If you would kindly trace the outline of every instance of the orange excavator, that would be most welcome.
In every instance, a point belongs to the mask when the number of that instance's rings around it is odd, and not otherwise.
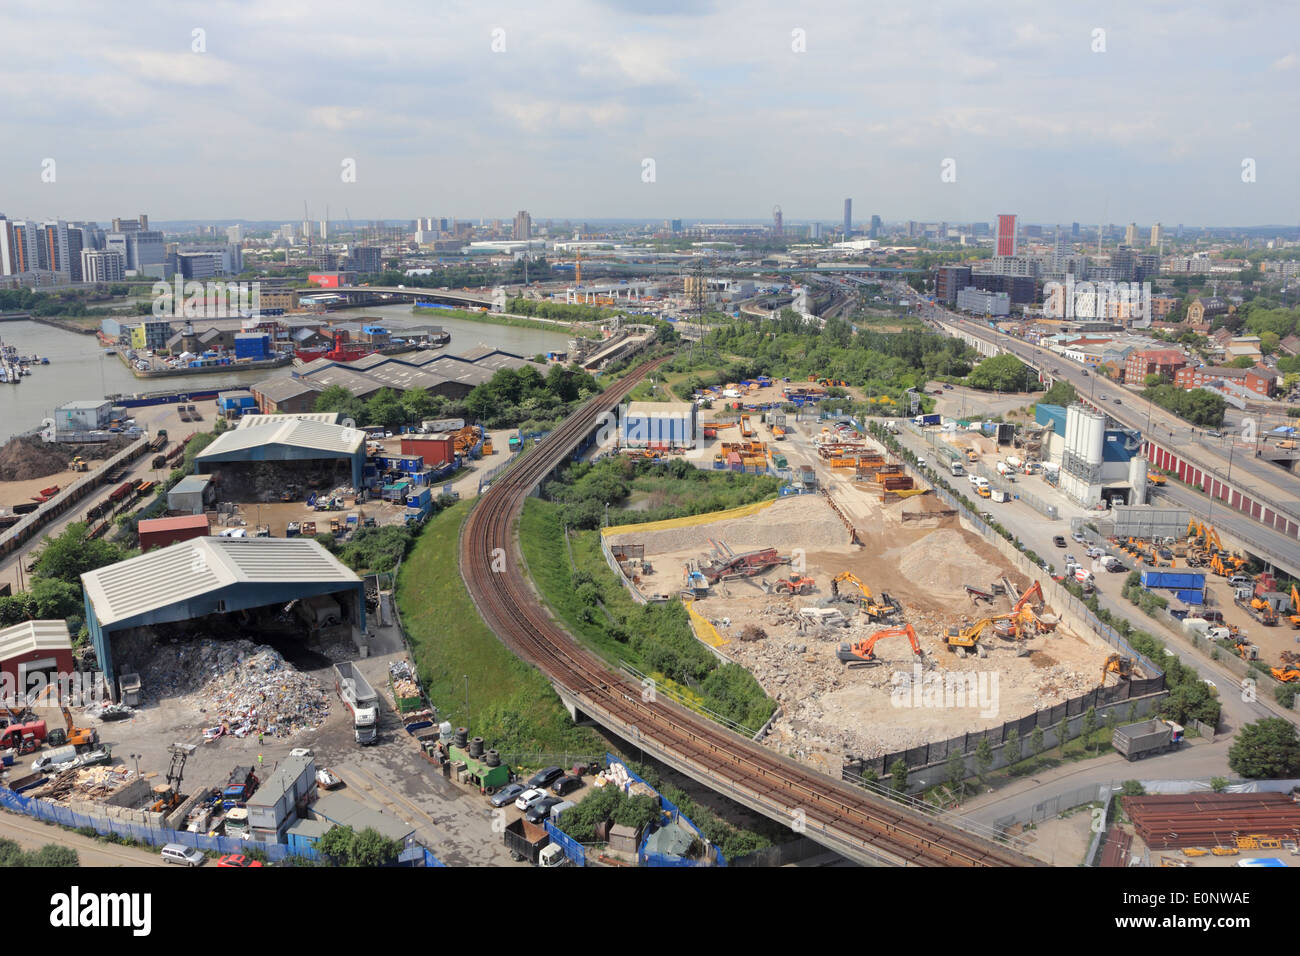
[[[49,731],[47,741],[51,747],[68,745],[76,747],[79,752],[100,742],[96,728],[77,727],[67,706],[60,701],[56,704],[60,709],[65,722],[65,730],[54,728]],[[52,683],[47,685],[39,697],[37,703],[46,698],[52,690],[57,692],[57,685]]]
[[[1281,653],[1281,667],[1271,668],[1271,675],[1280,682],[1287,683],[1300,680],[1300,655],[1290,651]]]
[[[900,627],[888,628],[877,632],[865,639],[851,644],[846,642],[839,645],[837,657],[849,667],[865,666],[881,663],[874,653],[874,647],[880,640],[891,637],[904,636],[908,638],[914,656],[919,662],[924,655],[912,625],[907,624]]]
[[[1034,608],[1035,604],[1042,609],[1046,604],[1040,581],[1035,581],[1023,594],[1006,617],[995,620],[995,632],[1001,637],[1023,640],[1035,633],[1044,633],[1052,631],[1057,627],[1057,621],[1052,615],[1040,615]]]

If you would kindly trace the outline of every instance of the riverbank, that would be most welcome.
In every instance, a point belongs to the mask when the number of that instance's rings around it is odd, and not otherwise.
[[[442,316],[482,324],[541,330],[552,332],[562,332],[572,335],[589,335],[594,332],[595,328],[586,324],[530,318],[500,313],[475,313],[458,310],[413,306],[410,312],[425,317]]]
[[[235,364],[192,367],[174,367],[153,368],[147,371],[142,371],[133,364],[122,351],[114,351],[136,379],[148,379],[211,374],[215,372],[228,371],[236,372],[255,371],[278,368],[291,364],[294,358],[291,354],[278,356],[272,359],[256,360]]]
[[[30,321],[50,326],[78,334],[87,335],[95,335],[100,326],[100,320],[96,317],[63,318],[54,317],[30,316]],[[79,324],[82,322],[93,322],[93,325]]]

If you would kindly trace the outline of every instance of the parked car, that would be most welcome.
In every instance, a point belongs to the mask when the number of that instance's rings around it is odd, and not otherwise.
[[[263,867],[264,864],[243,854],[227,854],[220,857],[217,863],[217,867]]]
[[[1104,557],[1105,553],[1104,549],[1095,546],[1087,549],[1086,554],[1089,558],[1096,559]]]
[[[1116,397],[1113,401],[1113,403],[1117,405],[1121,405],[1122,403],[1120,399]]]
[[[531,788],[526,790],[516,799],[515,806],[522,811],[527,811],[534,805],[541,800],[546,799],[547,795],[545,791],[537,788]]]
[[[1218,438],[1222,437],[1222,433],[1217,430],[1210,430],[1206,433],[1208,437],[1213,437]]]
[[[1057,547],[1063,549],[1067,547],[1066,540],[1063,535],[1057,535],[1053,537],[1053,544]]]
[[[578,777],[570,775],[565,775],[557,780],[551,787],[551,792],[557,796],[562,797],[581,787],[582,782]]]
[[[1074,531],[1071,536],[1072,540],[1078,543],[1085,543],[1085,537],[1081,531]]]
[[[542,769],[526,782],[526,787],[531,788],[544,789],[550,786],[565,774],[564,770],[560,767],[554,766]]]
[[[563,802],[563,798],[551,796],[538,801],[532,805],[525,815],[527,821],[534,824],[541,824],[550,814],[553,807]]]
[[[952,390],[953,386],[950,384],[945,383],[944,385],[943,383],[943,389],[948,390]]]
[[[202,865],[207,858],[202,852],[195,848],[176,843],[168,843],[161,850],[160,854],[164,862],[178,864],[192,867]]]
[[[1127,573],[1129,569],[1121,563],[1115,562],[1108,567],[1107,570],[1112,573]]]
[[[526,788],[522,784],[512,783],[503,787],[492,795],[489,801],[491,805],[496,808],[500,808],[506,806],[515,800],[523,793]]]

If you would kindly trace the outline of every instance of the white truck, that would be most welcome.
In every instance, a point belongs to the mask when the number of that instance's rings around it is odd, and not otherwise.
[[[334,665],[335,689],[339,697],[354,715],[354,731],[356,741],[364,746],[377,742],[378,707],[378,695],[353,663],[341,662]]]

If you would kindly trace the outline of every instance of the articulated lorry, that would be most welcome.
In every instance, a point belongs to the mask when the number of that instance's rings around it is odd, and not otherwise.
[[[378,695],[352,662],[341,662],[334,665],[335,689],[339,697],[354,715],[354,729],[356,741],[364,746],[377,742]]]

